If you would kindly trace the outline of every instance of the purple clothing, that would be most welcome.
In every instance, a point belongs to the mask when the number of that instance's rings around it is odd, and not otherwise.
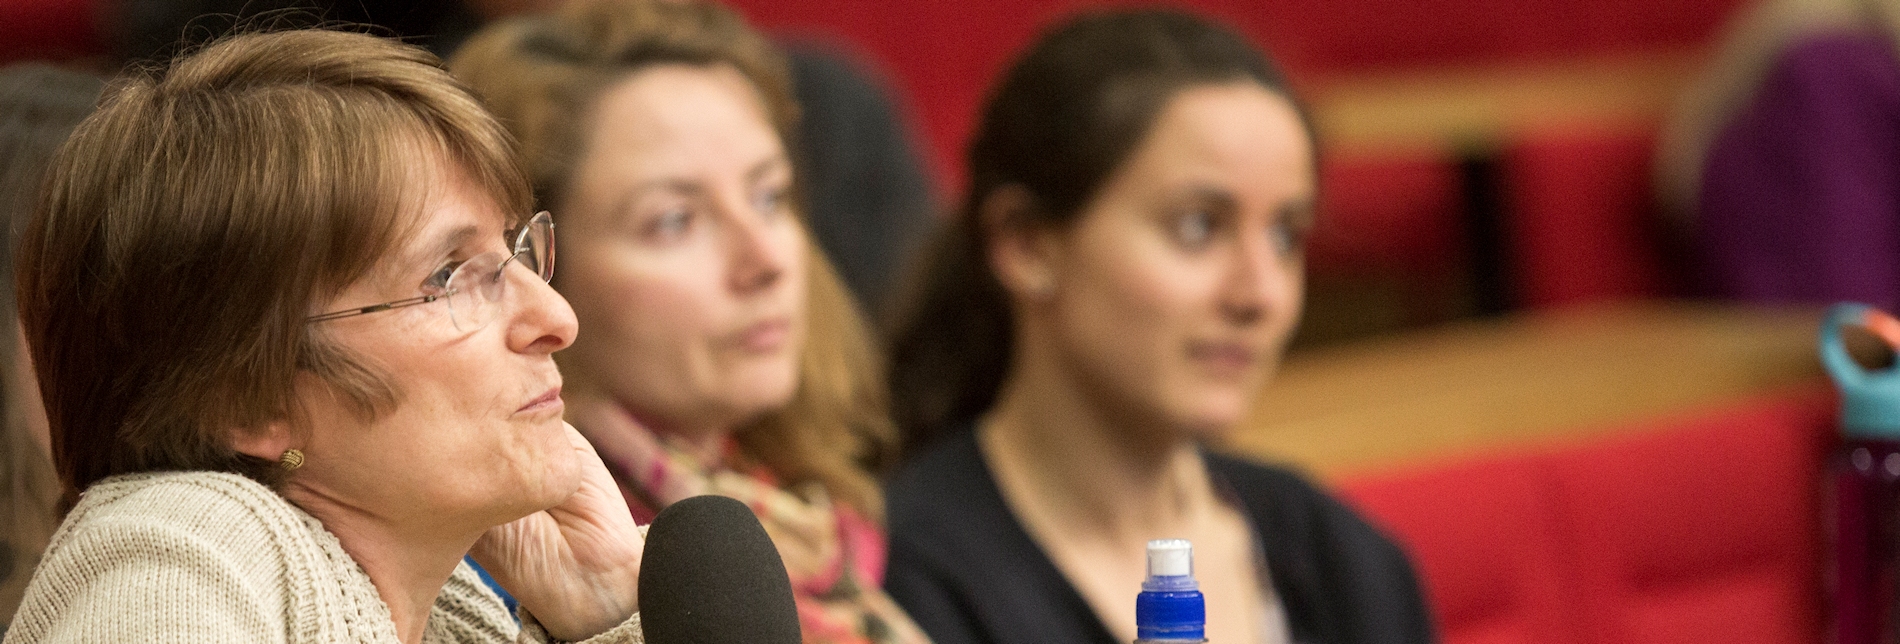
[[[1856,299],[1889,310],[1900,309],[1900,65],[1886,36],[1869,31],[1822,33],[1796,42],[1783,52],[1749,104],[1718,134],[1706,157],[1695,233],[1707,284],[1714,294],[1757,302],[1821,302]]]

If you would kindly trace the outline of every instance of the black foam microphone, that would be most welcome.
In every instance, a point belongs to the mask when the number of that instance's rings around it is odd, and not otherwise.
[[[801,633],[789,578],[780,556],[756,517],[743,503],[727,497],[710,495],[688,498],[671,505],[658,514],[649,529],[638,584],[642,626],[648,644],[800,644]]]

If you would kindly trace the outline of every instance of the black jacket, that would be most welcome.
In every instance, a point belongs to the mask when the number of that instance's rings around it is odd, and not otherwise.
[[[981,456],[972,431],[948,439],[904,469],[888,488],[890,557],[885,587],[937,644],[1116,644],[1114,637],[1010,513]],[[1347,507],[1289,471],[1208,453],[1206,460],[1216,484],[1240,501],[1265,552],[1271,579],[1283,606],[1293,641],[1303,644],[1409,644],[1434,642],[1430,616],[1405,552]]]

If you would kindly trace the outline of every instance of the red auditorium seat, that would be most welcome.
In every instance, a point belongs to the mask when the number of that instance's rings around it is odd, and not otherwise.
[[[1538,308],[1610,300],[1624,300],[1667,295],[1671,288],[1661,257],[1663,249],[1649,184],[1655,134],[1649,127],[1537,133],[1511,146],[1501,154],[1506,190],[1510,251],[1517,276],[1516,289],[1523,305]]]
[[[1429,471],[1351,482],[1343,491],[1353,503],[1372,516],[1413,553],[1444,642],[1448,644],[1512,644],[1519,643],[1582,644],[1564,606],[1571,600],[1560,569],[1560,528],[1553,501],[1555,488],[1542,459],[1485,459]]]
[[[1658,425],[1640,436],[1558,455],[1554,474],[1561,490],[1557,501],[1574,542],[1579,610],[1594,642],[1667,643],[1737,642],[1782,643],[1820,641],[1820,476],[1831,431],[1831,406],[1823,397],[1767,401],[1696,419]]]
[[[1716,642],[1810,644],[1822,638],[1820,475],[1826,453],[1833,443],[1833,397],[1807,390],[1744,402],[1699,415],[1652,422],[1608,441],[1476,460],[1431,469],[1344,481],[1343,493],[1404,543],[1418,562],[1446,644],[1564,643],[1579,644],[1682,644]]]
[[[1395,272],[1438,274],[1461,269],[1456,259],[1462,251],[1463,240],[1456,214],[1461,206],[1458,173],[1453,160],[1429,153],[1407,156],[1357,156],[1328,158],[1322,167],[1319,186],[1324,215],[1309,240],[1308,265],[1312,270],[1336,275]]]

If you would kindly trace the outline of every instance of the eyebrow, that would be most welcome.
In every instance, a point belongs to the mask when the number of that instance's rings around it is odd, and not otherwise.
[[[1190,200],[1209,203],[1228,213],[1238,210],[1238,204],[1232,193],[1224,189],[1207,185],[1192,185],[1186,193]]]
[[[610,212],[625,212],[631,203],[639,197],[653,190],[662,188],[688,195],[699,195],[705,191],[695,181],[664,178],[640,182],[626,189],[615,202]],[[744,175],[746,184],[755,184],[770,172],[776,169],[790,166],[790,161],[786,154],[780,153],[760,161],[752,166]]]
[[[1302,195],[1281,201],[1273,210],[1274,219],[1304,226],[1310,226],[1316,223],[1317,211],[1315,199],[1310,195]],[[1207,185],[1194,185],[1189,188],[1188,196],[1192,199],[1209,203],[1228,212],[1232,212],[1238,209],[1238,202],[1229,190]]]
[[[746,173],[745,177],[747,184],[754,184],[761,180],[768,173],[779,168],[789,166],[789,160],[785,154],[779,153],[757,163]]]
[[[420,264],[429,263],[423,268],[431,271],[439,267],[433,263],[439,258],[452,254],[454,250],[466,244],[481,233],[476,225],[464,225],[453,229],[446,234],[439,237],[437,241],[425,247],[421,252],[412,254],[401,263],[398,271],[405,273]]]

